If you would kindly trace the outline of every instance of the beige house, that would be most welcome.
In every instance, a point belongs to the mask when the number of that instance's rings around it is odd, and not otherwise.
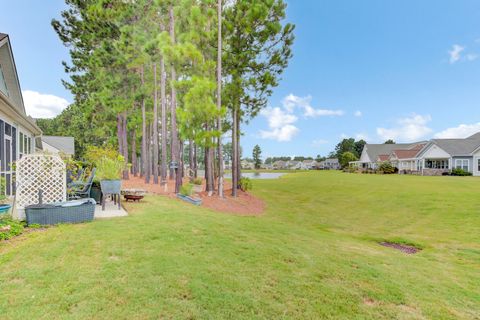
[[[13,184],[15,173],[12,163],[18,159],[24,154],[28,154],[34,152],[37,148],[41,148],[41,144],[40,140],[35,138],[40,136],[42,132],[33,119],[26,114],[19,81],[12,50],[8,35],[0,33],[0,175],[6,179],[6,194],[9,195],[13,194],[15,188]]]

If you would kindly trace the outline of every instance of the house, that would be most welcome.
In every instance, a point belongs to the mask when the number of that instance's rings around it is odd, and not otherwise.
[[[72,157],[75,153],[74,142],[74,137],[50,136],[42,136],[41,138],[43,150],[48,152],[60,154]]]
[[[388,161],[399,170],[399,173],[416,173],[424,175],[441,175],[450,171],[455,168],[458,168],[468,172],[475,176],[480,176],[480,132],[463,139],[433,139],[429,141],[425,141],[406,144],[366,144],[363,150],[359,161],[352,162],[351,165],[363,169],[377,169],[381,162]]]
[[[287,167],[287,162],[282,160],[277,160],[279,161],[275,161],[272,165],[273,169],[276,170],[286,169]]]
[[[21,90],[10,41],[8,35],[0,33],[0,175],[6,179],[6,195],[12,195],[15,189],[13,183],[15,175],[14,166],[11,165],[24,154],[28,154],[33,152],[37,149],[41,149],[41,142],[37,138],[41,136],[42,132],[35,122],[33,118],[29,117],[26,113]]]
[[[340,168],[340,164],[338,159],[336,158],[329,158],[323,161],[322,161],[318,164],[318,168],[322,170],[339,170]]]
[[[241,168],[243,169],[252,170],[250,169],[255,169],[255,166],[253,162],[248,160],[243,159],[242,161],[241,159]]]
[[[293,160],[289,160],[286,165],[288,169],[293,170],[298,170],[302,169],[302,163],[301,161]]]
[[[311,160],[311,159],[309,160],[304,160],[302,163],[302,169],[306,170],[310,170],[318,168],[317,167],[317,162],[315,160]]]

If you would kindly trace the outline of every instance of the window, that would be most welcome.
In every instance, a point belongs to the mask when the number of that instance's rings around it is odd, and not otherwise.
[[[28,154],[32,153],[32,149],[31,140],[32,138],[21,132],[20,131],[19,140],[19,149],[20,157],[24,154]]]
[[[12,134],[12,126],[10,124],[6,123],[5,124],[5,135],[11,136]]]
[[[8,90],[4,76],[1,65],[0,66],[0,90],[4,95],[9,96],[9,94]]]
[[[455,166],[457,169],[461,169],[465,171],[469,171],[469,160],[467,159],[456,159],[455,162]]]
[[[477,168],[480,173],[480,159],[478,159],[478,165],[477,163],[478,167],[479,168]]]
[[[426,160],[425,163],[425,168],[430,169],[448,169],[449,167],[449,161],[447,160]]]

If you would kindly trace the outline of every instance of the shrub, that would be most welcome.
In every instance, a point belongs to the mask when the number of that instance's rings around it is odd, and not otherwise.
[[[6,178],[4,177],[0,177],[0,203],[5,203],[3,202],[7,199],[6,192]]]
[[[99,161],[104,158],[115,159],[119,157],[120,155],[117,150],[114,149],[110,147],[104,147],[88,146],[84,156],[85,160],[85,161],[94,166],[97,166]]]
[[[470,176],[473,174],[460,168],[454,168],[453,170],[452,168],[451,175],[454,176]]]
[[[180,191],[179,193],[184,196],[191,196],[193,193],[193,184],[188,183],[190,184],[181,185]]]
[[[244,192],[252,189],[253,185],[251,179],[246,177],[242,177],[239,182],[240,188]]]
[[[121,174],[125,167],[125,162],[123,156],[118,155],[116,158],[109,158],[105,156],[98,161],[96,163],[97,170],[96,173],[98,180],[116,180],[121,179]]]
[[[382,162],[378,168],[381,173],[386,174],[391,174],[395,173],[398,169],[393,166],[390,162],[386,161],[387,162]]]
[[[0,218],[0,240],[7,240],[15,236],[19,235],[23,233],[24,227],[20,222],[13,220],[9,217],[5,218]]]
[[[196,179],[192,179],[194,180],[192,181],[194,185],[202,185],[203,181],[203,179],[201,178],[194,178]]]

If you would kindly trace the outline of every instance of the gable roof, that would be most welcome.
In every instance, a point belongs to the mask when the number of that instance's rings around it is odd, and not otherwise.
[[[472,153],[480,144],[480,139],[472,139],[469,138],[465,139],[434,139],[431,141],[439,147],[444,150],[452,156],[459,155],[468,155]]]
[[[41,131],[32,118],[27,116],[25,109],[20,85],[10,41],[8,35],[0,32],[0,63],[8,91],[8,96],[0,92],[0,102],[6,106],[5,110],[1,109],[9,116],[36,135],[40,135]]]
[[[382,155],[378,155],[378,161],[383,162],[388,160],[389,159],[389,155],[387,154],[380,154]]]
[[[69,155],[74,155],[75,150],[74,147],[74,139],[73,137],[51,136],[42,136],[42,142],[46,143],[51,146],[59,150],[59,151]]]
[[[408,150],[423,142],[415,142],[415,143],[393,144],[365,144],[364,148],[369,158],[372,162],[376,161],[379,157],[381,155],[389,155],[391,154],[393,150]]]
[[[393,150],[392,153],[397,159],[408,159],[415,158],[420,151],[425,147],[426,143],[420,143],[407,150],[397,149],[399,150]]]

